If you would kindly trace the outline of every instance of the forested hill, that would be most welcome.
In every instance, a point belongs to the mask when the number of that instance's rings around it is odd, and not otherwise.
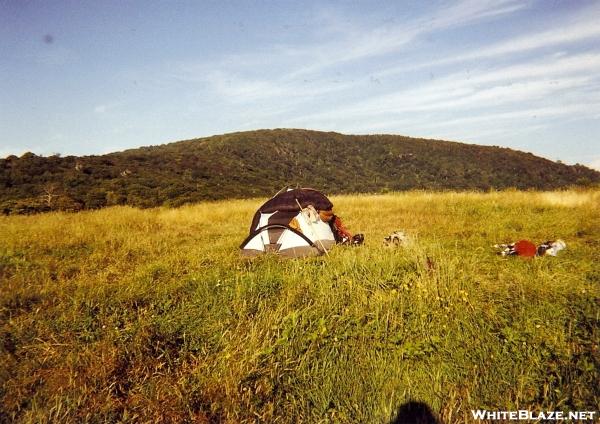
[[[510,149],[391,135],[352,136],[335,133],[288,129],[278,129],[234,133],[118,152],[100,156],[41,157],[31,153],[0,159],[0,211],[7,213],[26,213],[39,211],[92,209],[108,205],[127,204],[142,207],[165,205],[175,206],[200,200],[270,196],[286,185],[314,187],[328,194],[358,192],[380,192],[413,189],[499,189],[512,187],[520,189],[554,189],[568,186],[600,183],[600,173],[580,165],[569,166]]]

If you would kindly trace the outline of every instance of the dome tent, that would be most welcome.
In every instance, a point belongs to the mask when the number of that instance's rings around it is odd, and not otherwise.
[[[293,258],[320,255],[330,249],[336,242],[336,238],[330,225],[320,217],[333,217],[332,209],[333,205],[329,199],[317,190],[305,188],[291,189],[277,194],[258,209],[253,218],[249,235],[240,246],[243,256],[254,256],[269,252],[277,253],[285,257]]]

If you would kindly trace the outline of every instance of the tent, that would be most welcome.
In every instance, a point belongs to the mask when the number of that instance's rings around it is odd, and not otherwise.
[[[332,211],[333,205],[328,198],[317,190],[305,188],[287,190],[279,193],[262,205],[255,214],[251,223],[249,235],[240,246],[243,256],[254,256],[270,252],[293,258],[319,255],[324,253],[336,244],[336,238],[332,229],[327,220],[334,216]]]

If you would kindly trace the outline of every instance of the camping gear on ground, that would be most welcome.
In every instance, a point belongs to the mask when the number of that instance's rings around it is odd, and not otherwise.
[[[566,248],[566,244],[563,240],[559,239],[555,241],[547,241],[539,245],[537,249],[537,255],[540,256],[548,255],[552,256],[556,256],[558,252]]]
[[[393,232],[388,236],[384,237],[383,244],[386,247],[398,247],[407,243],[408,239],[407,235],[402,231],[398,230]]]
[[[566,248],[566,244],[562,239],[558,239],[555,241],[547,241],[537,246],[529,240],[519,240],[518,242],[506,244],[497,244],[493,246],[497,249],[502,249],[497,254],[504,256],[516,256],[529,257],[549,255],[556,256],[559,251]]]
[[[356,234],[346,243],[352,246],[356,246],[360,245],[364,243],[364,234],[361,233],[357,234]]]
[[[314,189],[300,188],[280,192],[261,206],[254,215],[250,228],[250,234],[240,246],[243,256],[254,256],[270,252],[293,258],[320,255],[326,253],[337,243],[354,245],[361,244],[364,239],[362,235],[353,236],[343,225],[340,219],[333,212],[333,204],[325,195]]]

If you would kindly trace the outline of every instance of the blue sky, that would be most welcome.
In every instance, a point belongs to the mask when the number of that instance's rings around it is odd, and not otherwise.
[[[312,1],[50,1],[0,0],[0,157],[31,151],[38,154],[97,154],[229,132],[265,128],[305,128],[355,134],[387,133],[509,147],[567,163],[582,163],[600,169],[600,1],[512,1]]]

